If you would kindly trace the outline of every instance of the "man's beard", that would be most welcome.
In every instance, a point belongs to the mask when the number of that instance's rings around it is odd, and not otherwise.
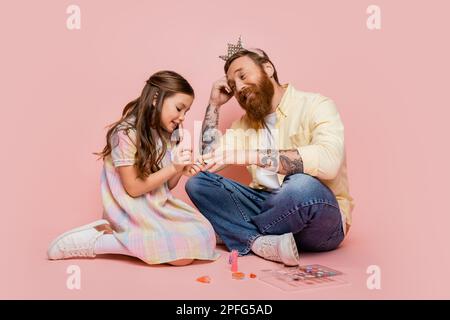
[[[272,108],[271,104],[274,93],[274,86],[265,72],[261,72],[261,80],[256,84],[251,85],[242,90],[238,95],[238,102],[242,108],[246,111],[246,114],[252,128],[257,129],[264,127],[264,118],[271,113]],[[245,97],[248,93],[248,98]]]

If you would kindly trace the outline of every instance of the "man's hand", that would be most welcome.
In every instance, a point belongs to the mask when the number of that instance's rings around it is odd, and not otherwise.
[[[266,149],[258,149],[257,151],[256,164],[271,171],[279,173],[285,175],[290,175],[299,173],[303,173],[303,162],[301,157],[297,149],[286,150]]]
[[[203,155],[203,160],[208,164],[210,160],[216,164],[212,169],[213,170],[224,165],[256,165],[265,169],[285,175],[290,175],[298,173],[303,173],[303,161],[297,149],[288,150],[264,149],[257,149],[255,150],[219,150]]]
[[[212,162],[217,166],[228,165],[249,165],[258,163],[258,155],[257,150],[216,150],[216,151],[206,154],[202,156],[203,161],[209,164]]]
[[[211,90],[210,98],[209,102],[209,106],[218,108],[230,100],[233,95],[233,91],[232,90],[229,86],[227,82],[226,76],[225,76],[214,82],[213,86]]]
[[[185,167],[183,171],[183,175],[190,177],[196,175],[202,171],[207,171],[211,169],[211,168],[215,166],[215,162],[211,161],[207,163],[203,162],[202,158],[200,157],[192,164]]]

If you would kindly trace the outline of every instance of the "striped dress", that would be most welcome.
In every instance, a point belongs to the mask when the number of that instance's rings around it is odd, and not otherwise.
[[[117,167],[134,165],[136,152],[135,139],[135,131],[131,129],[127,132],[119,126],[111,138],[112,153],[105,159],[101,177],[101,189],[104,212],[104,218],[109,221],[116,237],[132,254],[149,264],[159,264],[181,259],[215,260],[220,256],[215,249],[216,240],[214,231],[209,221],[196,210],[182,201],[173,197],[166,182],[155,190],[135,198],[129,196],[122,185]],[[170,165],[170,148],[163,159],[162,166]]]

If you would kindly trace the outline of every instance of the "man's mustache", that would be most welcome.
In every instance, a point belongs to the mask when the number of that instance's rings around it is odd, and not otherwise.
[[[255,92],[254,88],[250,87],[246,87],[240,91],[238,95],[240,103],[245,105],[246,104],[248,95]]]

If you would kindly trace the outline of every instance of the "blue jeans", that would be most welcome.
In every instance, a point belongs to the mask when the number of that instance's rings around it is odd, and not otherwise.
[[[337,201],[331,190],[314,177],[306,174],[298,174],[286,176],[280,188],[272,192],[254,189],[214,173],[202,172],[190,178],[186,184],[186,191],[192,201],[203,215],[208,219],[229,250],[237,249],[240,255],[245,255],[250,251],[253,241],[261,235],[278,235],[293,232],[299,251],[326,251],[336,249],[344,238],[341,214]]]

